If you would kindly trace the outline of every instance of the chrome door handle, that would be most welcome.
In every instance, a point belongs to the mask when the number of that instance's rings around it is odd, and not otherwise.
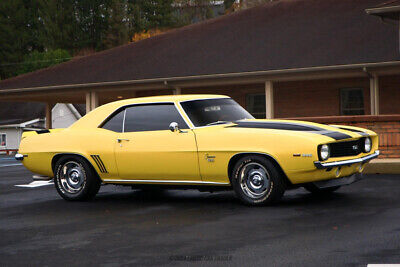
[[[125,139],[119,138],[118,137],[117,142],[120,143],[123,141],[131,141],[129,139]]]

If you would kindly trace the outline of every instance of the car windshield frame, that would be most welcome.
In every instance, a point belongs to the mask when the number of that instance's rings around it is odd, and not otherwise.
[[[185,113],[187,117],[195,128],[212,126],[230,123],[241,120],[254,119],[254,117],[245,109],[234,100],[231,98],[227,97],[225,98],[214,98],[196,99],[183,101],[179,102],[182,109]],[[221,106],[225,106],[223,111],[235,111],[235,114],[232,113],[228,114],[224,114],[224,118],[219,115],[212,119],[211,118],[205,119],[206,116],[200,117],[199,116],[195,117],[194,111],[199,112],[203,106],[203,108],[214,108],[216,112],[221,110]],[[194,105],[193,106],[194,102],[200,103],[208,101],[211,102],[208,106],[204,105]],[[238,108],[235,110],[229,109],[233,107]],[[191,102],[192,106],[188,106]],[[226,103],[222,105],[224,101]],[[225,107],[229,107],[228,110]],[[204,110],[203,112],[209,112]],[[230,105],[225,104],[227,103]]]

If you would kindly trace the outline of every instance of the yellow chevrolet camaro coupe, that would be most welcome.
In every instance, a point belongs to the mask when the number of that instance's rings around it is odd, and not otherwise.
[[[229,97],[217,95],[180,95],[139,98],[117,101],[98,107],[66,129],[34,131],[24,133],[16,159],[21,161],[31,171],[54,180],[57,191],[65,200],[86,200],[94,197],[102,184],[127,185],[137,188],[183,188],[193,188],[209,191],[233,189],[238,197],[246,204],[257,205],[274,203],[281,198],[285,190],[302,186],[313,193],[328,193],[359,179],[366,163],[379,155],[377,134],[369,130],[347,126],[325,125],[301,121],[256,119]]]

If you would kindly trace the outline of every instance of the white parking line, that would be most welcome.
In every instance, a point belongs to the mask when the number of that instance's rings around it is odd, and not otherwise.
[[[17,166],[24,165],[21,163],[14,163],[12,164],[0,165],[0,168],[3,167]]]
[[[52,180],[48,181],[34,181],[29,184],[21,185],[14,185],[17,187],[21,187],[32,188],[44,186],[50,185],[54,184]]]

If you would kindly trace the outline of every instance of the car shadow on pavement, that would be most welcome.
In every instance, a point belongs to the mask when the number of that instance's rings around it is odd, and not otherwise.
[[[235,195],[234,191],[227,191],[210,193],[200,192],[196,190],[158,190],[154,191],[140,190],[133,190],[130,192],[121,192],[100,194],[95,198],[94,202],[103,203],[137,203],[149,205],[172,204],[176,204],[188,206],[194,206],[198,204],[205,205],[227,205],[249,207],[242,203]],[[310,206],[322,206],[330,203],[344,205],[354,200],[354,197],[349,193],[336,192],[324,195],[314,195],[302,189],[298,189],[288,191],[279,202],[269,206],[281,207],[292,206],[300,206],[305,205]],[[263,207],[269,207],[267,206],[260,206]]]

